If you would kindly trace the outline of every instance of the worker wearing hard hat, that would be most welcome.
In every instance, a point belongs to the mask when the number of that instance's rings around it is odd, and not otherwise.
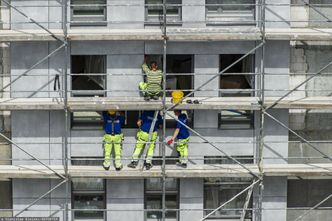
[[[139,84],[139,88],[140,90],[143,94],[145,100],[148,101],[151,99],[158,100],[161,92],[161,87],[162,79],[163,75],[161,70],[157,68],[159,67],[155,61],[150,62],[150,68],[146,63],[147,57],[145,56],[144,62],[142,66],[143,71],[146,75],[145,82],[140,82]]]
[[[122,149],[122,143],[123,135],[121,129],[122,124],[124,124],[125,118],[123,115],[113,110],[108,110],[110,111],[104,111],[103,114],[104,126],[105,134],[103,139],[104,143],[104,161],[103,166],[107,171],[110,167],[110,163],[111,165],[110,159],[111,157],[112,147],[114,147],[115,162],[115,166],[116,170],[121,170],[123,166],[122,165],[121,161]]]
[[[132,156],[132,162],[127,166],[135,169],[138,164],[138,159],[145,145],[149,140],[149,135],[150,129],[154,121],[154,119],[155,111],[144,111],[142,114],[141,118],[137,122],[138,127],[140,127],[140,129],[137,134],[137,140],[134,152]],[[150,138],[150,142],[148,145],[147,155],[146,159],[145,164],[147,170],[151,168],[152,166],[152,160],[154,153],[155,142],[157,138],[157,131],[159,127],[163,123],[161,115],[158,112],[154,127],[152,130],[152,133]]]
[[[176,128],[172,137],[166,144],[171,145],[177,137],[177,150],[179,154],[179,161],[177,165],[185,168],[187,167],[188,155],[188,145],[190,134],[187,127],[185,126],[188,126],[188,120],[187,115],[181,112],[181,110],[176,110],[175,109],[174,114],[178,117],[176,125]]]

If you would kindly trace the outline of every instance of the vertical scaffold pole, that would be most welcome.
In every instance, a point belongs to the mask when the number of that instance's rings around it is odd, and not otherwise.
[[[262,221],[263,203],[264,182],[263,181],[263,161],[264,139],[264,129],[265,117],[264,113],[265,93],[265,78],[264,74],[265,70],[265,42],[265,9],[266,11],[265,4],[265,0],[260,0],[260,29],[262,41],[264,43],[261,49],[260,72],[260,119],[259,142],[259,147],[258,158],[259,156],[258,163],[257,161],[260,174],[261,180],[259,184],[259,188],[258,193],[259,194],[258,201],[258,209],[256,214],[257,216],[257,221]]]
[[[165,141],[166,137],[166,109],[167,111],[166,102],[166,76],[167,76],[166,72],[167,44],[167,9],[166,0],[163,0],[163,24],[162,28],[163,28],[162,32],[163,36],[163,94],[162,98],[163,114],[163,120],[162,141],[162,221],[165,221],[166,215],[166,175],[165,171],[166,163],[166,145]]]
[[[64,40],[65,44],[64,53],[64,64],[63,68],[64,68],[63,72],[64,82],[64,91],[63,95],[64,101],[64,118],[65,123],[64,146],[64,154],[63,152],[64,160],[64,166],[65,176],[67,180],[66,184],[65,193],[65,209],[64,207],[65,214],[64,221],[69,221],[69,196],[70,180],[68,172],[68,143],[69,129],[70,115],[68,111],[68,64],[69,58],[68,37],[68,19],[67,21],[68,15],[68,0],[63,0],[63,11],[62,26],[64,34]]]

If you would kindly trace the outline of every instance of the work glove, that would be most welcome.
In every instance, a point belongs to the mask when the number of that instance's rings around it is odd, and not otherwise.
[[[167,144],[170,145],[172,144],[174,140],[172,139],[171,138],[168,142],[167,140]]]

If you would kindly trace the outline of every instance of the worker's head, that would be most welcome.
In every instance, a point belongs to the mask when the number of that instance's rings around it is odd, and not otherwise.
[[[111,116],[116,114],[116,111],[114,110],[108,110],[108,114],[111,115]]]
[[[157,62],[155,61],[151,61],[150,64],[151,70],[156,71],[158,68]]]
[[[182,112],[181,110],[174,110],[174,114],[177,116],[180,116]]]

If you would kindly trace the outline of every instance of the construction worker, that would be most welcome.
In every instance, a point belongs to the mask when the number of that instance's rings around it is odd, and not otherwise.
[[[147,59],[147,57],[145,56],[143,65],[142,66],[143,71],[146,75],[146,82],[140,82],[139,84],[139,88],[142,93],[143,93],[144,99],[144,100],[149,101],[151,98],[155,100],[158,100],[161,93],[161,88],[162,79],[163,75],[161,70],[157,68],[159,67],[155,61],[150,62],[150,69],[146,63]]]
[[[176,125],[176,128],[172,137],[166,144],[171,145],[177,137],[177,150],[179,154],[179,160],[176,165],[186,168],[187,167],[188,157],[188,143],[190,135],[188,128],[186,127],[188,123],[188,119],[186,114],[182,113],[181,110],[175,110],[174,113],[178,118]]]
[[[121,131],[121,126],[125,121],[125,117],[121,114],[120,114],[113,110],[108,110],[110,111],[104,111],[103,114],[104,126],[105,134],[103,138],[104,144],[104,161],[103,166],[105,170],[109,170],[111,164],[110,159],[113,145],[114,146],[115,164],[116,171],[117,170],[121,170],[123,166],[122,165],[121,161],[122,149],[122,143],[123,135]]]
[[[138,164],[138,160],[146,143],[149,141],[149,135],[150,129],[154,121],[155,113],[155,111],[144,111],[142,114],[141,118],[137,122],[138,127],[140,127],[140,129],[137,134],[137,140],[134,152],[132,156],[132,162],[127,166],[131,168],[135,168]],[[162,123],[162,119],[161,115],[157,112],[157,118],[155,122],[154,128],[152,129],[152,133],[150,138],[150,142],[148,145],[147,155],[146,159],[145,164],[146,169],[149,170],[152,166],[152,160],[154,153],[155,142],[157,138],[157,130]]]

